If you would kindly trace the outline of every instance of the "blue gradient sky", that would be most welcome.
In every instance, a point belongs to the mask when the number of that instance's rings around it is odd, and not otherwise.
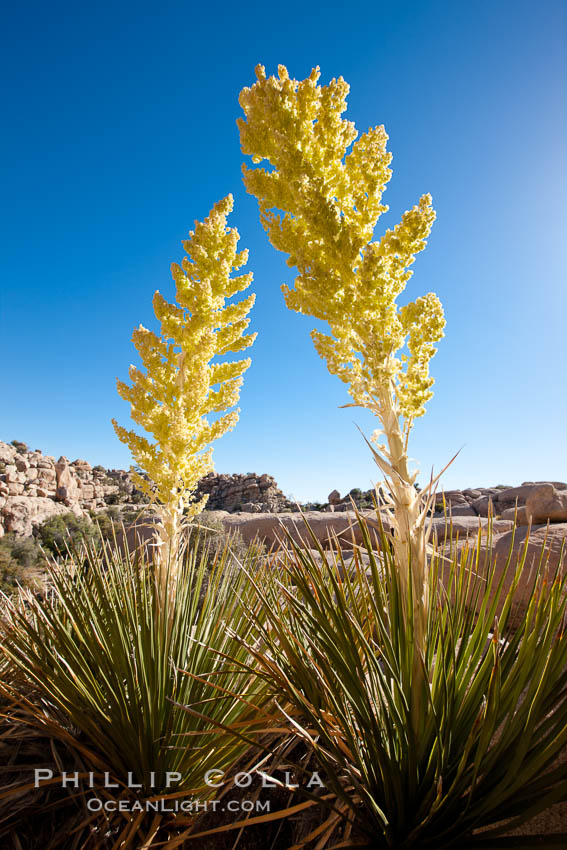
[[[448,327],[432,365],[436,393],[425,418],[416,423],[411,448],[424,473],[440,468],[459,448],[463,450],[445,477],[445,487],[506,484],[545,478],[567,480],[567,371],[565,254],[567,183],[567,34],[565,1],[448,2],[253,3],[125,2],[82,4],[55,1],[12,4],[3,13],[2,78],[4,82],[0,165],[2,182],[1,309],[2,378],[0,440],[22,439],[47,453],[125,468],[131,459],[112,431],[111,416],[128,423],[128,408],[115,391],[115,377],[125,378],[135,353],[129,336],[139,322],[152,326],[151,298],[156,287],[171,298],[170,262],[182,259],[181,239],[218,199],[232,191],[242,247],[249,247],[257,299],[252,324],[258,335],[242,394],[240,423],[214,448],[217,471],[272,473],[286,493],[302,500],[324,499],[332,488],[370,487],[378,472],[354,423],[369,434],[375,424],[365,412],[338,409],[349,400],[342,383],[327,374],[307,335],[314,321],[286,310],[279,286],[294,279],[284,257],[272,250],[258,221],[256,201],[243,189],[237,127],[239,89],[254,82],[254,65],[261,61],[271,74],[281,62],[299,79],[319,63],[324,83],[341,74],[351,85],[348,115],[361,131],[383,122],[389,134],[394,173],[385,197],[391,211],[380,219],[378,235],[426,192],[431,192],[438,215],[427,250],[417,259],[407,298],[435,290],[444,304]]]

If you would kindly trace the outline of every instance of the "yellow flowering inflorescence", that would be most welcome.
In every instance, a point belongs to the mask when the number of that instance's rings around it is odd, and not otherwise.
[[[435,481],[418,494],[414,486],[417,474],[408,468],[408,438],[415,418],[422,416],[432,395],[429,363],[436,350],[433,344],[442,337],[445,323],[440,301],[433,292],[399,308],[397,301],[411,276],[415,255],[424,248],[435,217],[429,194],[403,216],[401,222],[375,242],[372,235],[379,217],[386,210],[381,197],[391,174],[386,132],[381,125],[358,137],[353,123],[343,119],[349,87],[342,78],[320,87],[318,67],[302,82],[290,78],[286,68],[279,65],[279,75],[267,78],[263,66],[256,67],[257,83],[242,90],[239,101],[246,118],[238,120],[243,153],[250,155],[255,166],[266,160],[270,168],[243,166],[245,188],[258,199],[262,222],[274,247],[289,254],[288,264],[299,271],[293,288],[282,287],[288,308],[327,322],[331,333],[312,331],[313,344],[332,372],[347,384],[354,403],[373,410],[382,426],[371,437],[376,444],[383,433],[386,442],[371,450],[388,484],[384,502],[392,530],[391,538],[409,610],[413,605],[416,681],[421,680],[427,627],[428,581],[426,518],[433,502]],[[415,700],[424,695],[417,689]]]
[[[172,264],[172,273],[176,286],[176,304],[168,303],[158,291],[154,294],[153,307],[161,328],[160,336],[140,325],[133,333],[133,340],[146,372],[131,365],[129,372],[132,386],[117,380],[118,393],[130,403],[132,419],[154,437],[154,442],[113,422],[116,433],[128,446],[136,462],[149,477],[137,475],[136,482],[144,492],[156,499],[163,526],[160,534],[162,543],[174,541],[184,513],[190,518],[203,510],[207,496],[197,502],[193,498],[198,481],[213,469],[211,442],[233,428],[238,420],[238,410],[233,410],[209,422],[206,415],[222,413],[237,404],[243,374],[250,365],[250,358],[232,362],[211,362],[214,356],[237,352],[252,344],[257,334],[244,334],[249,322],[247,316],[256,298],[253,294],[238,303],[225,305],[226,299],[246,289],[252,281],[252,272],[231,278],[231,273],[246,264],[248,256],[247,250],[237,252],[238,230],[227,227],[227,216],[234,204],[230,195],[216,204],[204,222],[197,222],[183,245],[188,255],[180,265]]]
[[[387,134],[381,125],[358,137],[353,123],[342,119],[349,87],[342,77],[321,88],[318,67],[302,82],[291,79],[285,67],[279,65],[279,76],[267,78],[263,66],[256,67],[257,83],[241,92],[239,101],[247,117],[238,120],[243,153],[251,155],[255,165],[266,159],[272,168],[243,168],[245,186],[259,201],[262,222],[274,247],[289,254],[288,264],[299,269],[294,288],[282,287],[288,307],[328,322],[332,334],[311,332],[315,347],[332,372],[348,385],[353,401],[378,412],[376,398],[392,389],[396,412],[404,417],[406,433],[432,396],[429,363],[445,324],[441,304],[433,292],[399,309],[396,301],[411,276],[410,264],[424,247],[435,216],[429,195],[424,195],[393,230],[388,230],[379,241],[371,241],[378,218],[388,208],[382,204],[382,194],[390,177],[391,154],[386,151]]]

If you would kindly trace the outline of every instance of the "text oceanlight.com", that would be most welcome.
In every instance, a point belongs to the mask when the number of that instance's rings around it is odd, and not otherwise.
[[[270,812],[270,800],[199,800],[195,799],[167,800],[163,799],[155,800],[134,801],[126,800],[103,800],[98,797],[92,797],[87,800],[87,808],[92,812],[104,811],[176,813],[180,812],[187,813],[222,812]]]

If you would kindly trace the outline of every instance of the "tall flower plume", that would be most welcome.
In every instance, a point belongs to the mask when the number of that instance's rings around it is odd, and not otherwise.
[[[381,425],[373,434],[373,454],[389,485],[393,542],[404,585],[417,613],[417,646],[424,638],[426,619],[427,580],[425,519],[434,484],[420,497],[413,486],[417,473],[408,470],[408,438],[415,419],[423,415],[427,401],[432,397],[429,364],[445,325],[441,302],[431,292],[399,307],[398,302],[410,278],[415,255],[424,249],[435,215],[428,193],[377,241],[372,238],[379,216],[387,210],[381,199],[391,175],[391,154],[386,150],[387,135],[383,126],[373,127],[359,137],[353,123],[343,118],[349,87],[342,77],[320,87],[318,67],[303,82],[290,78],[286,67],[279,65],[278,76],[267,77],[263,66],[256,66],[256,84],[241,91],[239,101],[245,116],[237,120],[243,153],[252,156],[252,167],[242,166],[245,186],[258,200],[261,220],[273,246],[288,254],[288,265],[298,269],[293,288],[282,286],[287,307],[327,322],[330,332],[312,331],[314,346],[331,371],[346,384],[354,404],[373,410]],[[377,444],[382,433],[386,442]]]
[[[233,428],[238,420],[239,409],[229,410],[237,403],[244,373],[252,363],[249,358],[233,361],[213,361],[215,356],[236,353],[252,345],[256,334],[245,334],[249,321],[248,314],[255,300],[254,293],[236,303],[225,304],[228,298],[247,289],[252,281],[252,273],[230,276],[247,263],[247,250],[237,252],[238,230],[227,227],[227,217],[233,207],[232,195],[216,203],[204,222],[197,222],[183,245],[187,255],[180,265],[172,264],[172,273],[176,286],[176,303],[169,303],[157,290],[153,299],[154,312],[160,323],[159,335],[141,325],[134,330],[132,339],[145,368],[129,367],[130,385],[117,380],[118,393],[131,404],[131,416],[153,439],[140,435],[113,422],[116,433],[129,448],[134,459],[146,475],[136,475],[136,484],[155,501],[162,522],[157,541],[164,559],[177,551],[183,516],[191,518],[204,509],[207,497],[195,502],[194,496],[199,480],[213,469],[211,443]]]

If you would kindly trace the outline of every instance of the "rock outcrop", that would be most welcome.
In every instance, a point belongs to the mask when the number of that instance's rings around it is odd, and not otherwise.
[[[526,500],[525,510],[527,522],[535,523],[556,522],[567,522],[567,489],[559,489],[550,483],[533,487],[528,494]]]
[[[134,485],[130,472],[124,470],[106,469],[101,466],[92,467],[87,461],[79,459],[71,462],[64,455],[58,459],[45,455],[39,450],[29,450],[25,443],[15,441],[11,444],[0,441],[0,536],[9,531],[19,536],[30,536],[34,528],[51,516],[71,511],[78,515],[120,503],[139,503],[145,500]],[[266,474],[258,476],[254,473],[231,475],[212,473],[200,481],[197,493],[198,498],[205,494],[209,495],[209,508],[232,511],[263,512],[277,512],[294,508],[278,487],[273,477]]]
[[[140,503],[145,499],[133,483],[130,472],[89,465],[87,461],[78,459],[71,462],[63,455],[58,460],[15,440],[10,444],[0,441],[0,536],[8,531],[26,537],[38,525],[50,516],[69,511],[79,514],[121,503]],[[445,509],[453,516],[453,529],[478,528],[478,517],[485,519],[490,515],[505,522],[516,520],[518,525],[566,522],[567,518],[567,483],[554,482],[526,482],[516,487],[469,488],[464,490],[448,490],[436,496],[436,517],[443,517]],[[288,500],[271,475],[209,473],[199,484],[196,497],[209,496],[207,510],[258,515],[258,521],[271,526],[277,524],[272,515],[297,511],[297,505]],[[333,528],[349,523],[347,519],[332,521],[318,517],[322,513],[348,513],[354,503],[361,510],[372,509],[374,493],[354,488],[343,498],[337,489],[330,492],[327,505],[305,505],[304,509],[315,515],[314,524],[324,523]]]
[[[63,514],[71,511],[77,515],[84,513],[81,508],[76,505],[68,506],[47,497],[37,496],[17,495],[19,496],[0,497],[0,535],[11,532],[18,536],[27,537],[31,536],[34,529],[47,519],[58,514]]]
[[[222,511],[216,513],[227,531],[237,531],[246,543],[251,543],[255,538],[270,546],[285,538],[287,532],[298,543],[313,543],[305,523],[307,522],[311,531],[323,548],[333,548],[335,538],[348,548],[351,543],[362,544],[362,539],[354,511],[328,512],[307,511],[303,513],[263,514],[250,515],[242,513],[232,514]],[[456,518],[448,524],[444,518],[434,518],[432,522],[432,536],[442,543],[445,539],[462,540],[469,538],[476,540],[480,527],[481,537],[488,534],[489,520],[477,516]],[[513,527],[512,521],[494,520],[492,524],[492,533],[493,537],[510,532]],[[379,523],[374,509],[360,512],[376,535],[379,538]],[[385,530],[389,530],[389,524],[386,516],[382,514],[382,524]]]
[[[449,561],[466,547],[469,553],[478,551],[478,566],[475,558],[470,563],[484,576],[489,564],[494,564],[495,573],[494,590],[502,578],[504,594],[510,588],[517,567],[526,550],[513,611],[513,621],[525,615],[530,579],[535,576],[534,570],[549,570],[550,577],[558,567],[562,575],[567,569],[567,522],[513,529],[512,520],[493,520],[491,524],[487,518],[464,516],[449,521],[444,517],[433,518],[431,541],[442,556],[441,575],[449,591],[453,587],[449,578]],[[315,557],[321,557],[315,547],[316,543],[326,550],[334,549],[336,540],[340,544],[344,561],[348,565],[355,546],[362,544],[362,534],[354,511],[312,511],[288,513],[231,513],[218,511],[210,514],[222,522],[226,533],[236,533],[248,544],[258,541],[276,552],[290,538],[303,549],[310,549]],[[147,546],[152,537],[152,529],[143,519],[127,530],[128,545],[130,550],[138,546]],[[370,530],[373,548],[379,550],[381,541],[378,519],[374,511],[361,511]],[[381,520],[385,531],[390,530],[385,515]],[[471,602],[478,602],[471,585]]]
[[[51,516],[71,511],[79,515],[85,511],[106,506],[108,497],[118,488],[101,466],[94,469],[84,460],[77,460],[71,463],[63,456],[56,461],[54,457],[43,455],[40,450],[29,450],[24,443],[8,444],[0,441],[0,535],[9,531],[22,536],[30,535],[33,528]]]
[[[249,513],[276,513],[284,510],[297,509],[295,505],[287,500],[272,476],[265,474],[258,476],[254,473],[228,475],[212,472],[200,481],[197,491],[197,499],[208,493],[207,510],[243,511]]]
[[[495,572],[494,588],[502,578],[502,592],[506,595],[514,579],[515,572],[526,550],[521,574],[517,588],[512,614],[512,622],[519,622],[526,612],[531,584],[538,575],[546,577],[550,586],[557,568],[562,576],[567,569],[567,523],[546,524],[493,533],[492,539],[481,539],[479,547],[475,543],[475,553],[478,548],[478,561],[481,574],[485,571],[488,564],[494,564]],[[462,539],[445,546],[445,554],[449,556],[466,546],[470,548],[473,541]],[[444,580],[447,574],[445,569]]]
[[[534,505],[532,523],[567,521],[567,483],[555,482],[527,482],[515,487],[485,487],[438,491],[435,504],[435,514],[440,517],[447,511],[453,518],[468,517],[496,517],[503,520],[512,520],[516,517],[517,525],[528,525],[532,515],[527,508],[528,499]],[[353,500],[358,507],[371,507],[373,491],[353,489],[343,498],[336,489],[329,495],[328,504],[324,509],[335,511],[347,511],[351,509]]]

